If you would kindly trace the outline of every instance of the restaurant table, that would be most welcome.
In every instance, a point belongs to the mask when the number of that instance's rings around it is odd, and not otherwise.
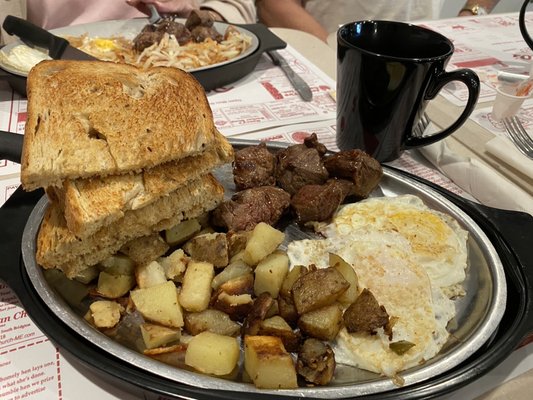
[[[62,352],[49,344],[46,349],[52,362],[43,363],[40,367],[48,370],[57,369],[57,390],[48,390],[44,392],[36,392],[25,398],[78,400],[91,399],[130,399],[151,398],[165,399],[161,396],[153,396],[140,390],[127,393],[116,385],[104,380],[73,357]],[[503,363],[476,381],[443,398],[448,399],[524,399],[531,397],[526,389],[533,384],[533,345],[525,345],[511,354]],[[302,56],[331,78],[335,79],[336,65],[334,44],[327,44],[306,33],[289,29],[273,28],[272,30]],[[480,150],[484,140],[488,141],[492,136],[490,132],[471,119],[462,128],[445,141],[452,151],[462,156],[474,158],[494,170],[500,171],[501,167]],[[49,340],[36,329],[27,334],[28,346],[19,346],[16,351],[2,345],[2,336],[0,332],[0,371],[6,371],[9,366],[14,367],[21,362],[21,357],[31,357],[35,355],[32,345],[35,349]],[[451,116],[458,112],[460,106],[453,104],[442,95],[431,106],[428,113],[435,126],[445,125]],[[2,308],[13,307],[24,324],[30,324],[24,310],[16,307],[16,299],[12,298],[8,287],[0,283],[0,299],[4,301]],[[423,164],[426,172],[430,178],[438,178],[440,174],[436,167],[415,151],[408,155],[408,164],[412,165],[414,160]],[[507,168],[498,174],[514,184],[513,179],[527,181],[527,177],[509,178],[510,174]],[[0,375],[0,393],[9,393],[9,387],[5,385],[9,378]],[[5,179],[16,180],[17,172],[4,177]],[[335,96],[334,86],[323,88]],[[468,192],[457,188],[457,192],[470,198]],[[12,393],[0,398],[15,399],[16,395]],[[480,109],[491,103],[487,101],[478,105]],[[0,329],[4,322],[0,317]],[[450,20],[449,24],[454,24],[456,20]],[[240,134],[235,137],[248,137]],[[258,136],[256,131],[252,136]],[[13,190],[17,185],[13,184]]]

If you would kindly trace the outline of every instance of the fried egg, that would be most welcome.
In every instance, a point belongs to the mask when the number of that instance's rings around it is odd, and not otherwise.
[[[21,72],[27,73],[38,63],[44,60],[49,60],[51,59],[48,54],[40,50],[29,47],[25,45],[16,45],[7,54],[0,50],[0,61],[4,64]]]
[[[370,290],[380,305],[384,306],[392,322],[392,338],[379,328],[376,334],[350,333],[344,328],[340,331],[333,346],[337,363],[350,365],[395,378],[399,372],[423,363],[438,354],[450,336],[445,327],[455,315],[455,304],[449,297],[449,288],[458,286],[464,280],[467,254],[466,245],[467,233],[451,217],[428,208],[419,197],[407,195],[390,198],[374,198],[342,207],[333,218],[332,222],[321,229],[327,238],[323,240],[303,240],[290,243],[287,250],[291,265],[315,265],[320,268],[328,267],[330,251],[339,255],[355,269],[359,282],[359,291],[366,287]],[[401,355],[390,349],[390,343],[406,341],[415,345]]]

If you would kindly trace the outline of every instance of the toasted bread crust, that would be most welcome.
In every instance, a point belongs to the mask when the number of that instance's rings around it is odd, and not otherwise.
[[[178,189],[172,193],[142,208],[125,212],[124,216],[111,225],[105,226],[94,234],[82,240],[78,239],[67,227],[63,214],[57,204],[51,203],[46,211],[37,238],[37,248],[36,257],[38,264],[46,268],[60,267],[81,259],[86,266],[93,265],[101,261],[120,249],[124,244],[133,239],[169,228],[184,219],[194,217],[187,211],[200,209],[204,212],[209,211],[223,201],[224,189],[211,174],[207,174]]]
[[[21,181],[25,190],[33,190],[39,187],[61,186],[63,180],[125,173],[155,166],[159,164],[197,154],[212,146],[217,138],[211,110],[203,88],[190,74],[175,68],[156,68],[144,70],[131,65],[99,61],[78,61],[54,60],[41,62],[29,72],[27,84],[28,102],[28,118],[26,124],[21,167]]]
[[[210,150],[198,155],[187,157],[181,160],[171,161],[143,171],[139,174],[114,175],[101,178],[90,178],[65,181],[63,188],[57,188],[48,191],[52,198],[57,199],[64,213],[67,225],[71,232],[79,238],[83,238],[93,234],[103,227],[123,217],[126,211],[142,208],[163,196],[167,195],[210,171],[215,167],[231,161],[233,157],[233,149],[222,135],[218,133],[219,139],[217,145]]]

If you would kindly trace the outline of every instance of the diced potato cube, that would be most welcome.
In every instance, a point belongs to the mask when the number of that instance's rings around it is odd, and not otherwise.
[[[59,292],[62,297],[66,300],[68,304],[75,308],[79,308],[82,301],[89,293],[88,287],[82,283],[76,280],[67,278],[63,271],[56,269],[45,269],[43,272],[45,279],[53,288]]]
[[[298,312],[300,315],[305,313],[334,303],[348,288],[349,284],[340,272],[336,268],[329,268],[319,269],[300,276],[293,285],[292,290],[294,303]]]
[[[272,336],[245,336],[244,341],[244,367],[256,387],[266,389],[290,389],[297,388],[297,379],[295,367],[291,354],[286,351],[280,338]]]
[[[239,261],[232,262],[219,273],[215,276],[212,282],[212,288],[216,290],[224,283],[240,276],[253,273],[251,267],[249,266],[241,260],[237,260]]]
[[[358,279],[355,271],[353,267],[338,255],[330,253],[329,258],[329,265],[337,269],[343,276],[347,280],[350,285],[346,291],[338,298],[338,301],[344,305],[347,306],[351,304],[355,301],[357,297],[359,292],[358,287]]]
[[[231,320],[227,313],[214,309],[207,309],[198,313],[188,313],[185,317],[185,328],[191,335],[196,335],[204,331],[210,331],[210,332],[228,336],[236,336],[240,332],[241,326],[237,323]]]
[[[216,334],[211,332],[205,331],[193,337],[188,344],[185,356],[185,363],[199,371],[210,374],[219,375],[226,375],[232,372],[235,368],[239,359],[240,353],[240,348],[237,339],[233,337]]]
[[[243,255],[243,259],[248,265],[255,266],[264,258],[276,250],[279,245],[283,242],[285,236],[284,233],[263,222],[261,222],[255,226],[247,242]]]
[[[140,325],[141,332],[146,348],[151,349],[166,345],[172,342],[178,341],[181,335],[181,331],[163,326],[148,323],[144,323]]]
[[[277,298],[282,284],[289,270],[289,259],[287,255],[284,251],[278,250],[270,254],[258,263],[255,269],[254,291],[256,295],[258,295],[264,292],[268,292],[273,298]]]
[[[126,255],[133,260],[135,264],[146,264],[153,260],[154,260],[168,252],[169,246],[158,233],[155,233],[150,235],[137,238],[129,241],[120,250],[120,252]]]
[[[281,339],[286,350],[290,352],[298,352],[301,340],[301,336],[298,331],[294,331],[286,321],[281,316],[273,316],[262,321],[259,328],[258,335],[267,336],[277,336]]]
[[[124,307],[118,303],[113,301],[107,301],[104,300],[91,303],[90,308],[91,316],[95,326],[99,328],[111,328],[115,326],[120,320],[122,311],[124,313]]]
[[[201,230],[202,228],[200,224],[197,219],[190,219],[185,221],[181,222],[173,227],[164,231],[165,239],[167,243],[171,246],[176,246],[188,240]]]
[[[164,269],[157,261],[153,261],[147,264],[138,265],[135,272],[137,284],[139,288],[147,288],[153,286],[159,285],[167,281]]]
[[[95,266],[90,266],[78,272],[74,279],[84,284],[88,284],[98,277],[100,270]]]
[[[231,231],[226,234],[227,237],[228,249],[230,258],[236,254],[244,250],[249,237],[251,233],[250,231],[236,232]]]
[[[181,281],[189,260],[189,258],[182,249],[178,249],[174,251],[167,257],[162,257],[158,260],[165,272],[166,278],[175,281]]]
[[[292,286],[300,276],[308,272],[307,266],[299,265],[294,265],[290,270],[286,276],[283,282],[280,291],[280,295],[288,297],[292,297]]]
[[[214,276],[214,268],[211,263],[194,261],[190,261],[184,276],[182,287],[179,297],[180,303],[187,311],[194,312],[199,312],[204,310],[208,307],[211,296],[211,283]]]
[[[298,322],[298,326],[303,333],[309,336],[322,340],[331,341],[336,337],[343,324],[343,314],[341,306],[337,303],[312,311],[306,313],[300,316]]]
[[[145,319],[170,327],[174,327],[178,328],[184,326],[182,311],[178,299],[177,291],[173,282],[167,281],[166,283],[142,289],[136,289],[131,291],[130,296],[136,308]]]
[[[119,254],[115,255],[111,256],[99,264],[105,272],[115,275],[134,275],[135,269],[135,262],[125,255]]]
[[[227,266],[229,262],[228,247],[226,236],[224,233],[205,233],[207,234],[198,235],[192,238],[183,246],[183,250],[194,260],[208,262],[219,268]]]
[[[232,320],[239,321],[243,320],[247,316],[251,309],[253,305],[254,300],[250,294],[231,295],[224,292],[220,292],[214,299],[212,307],[225,313],[229,315]]]
[[[135,280],[134,276],[130,275],[117,275],[111,274],[105,271],[101,271],[99,275],[96,291],[102,296],[108,298],[116,298],[121,297],[128,293],[135,284]]]

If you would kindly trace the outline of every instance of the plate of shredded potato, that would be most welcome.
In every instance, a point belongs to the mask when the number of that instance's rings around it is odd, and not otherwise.
[[[147,68],[155,66],[176,67],[194,74],[207,90],[233,81],[251,72],[262,52],[276,48],[283,48],[286,44],[265,28],[257,24],[239,26],[221,22],[207,21],[203,18],[196,18],[192,25],[190,19],[165,19],[153,25],[146,19],[116,20],[70,26],[49,31],[68,40],[71,45],[99,59],[114,62],[124,62]],[[36,63],[50,58],[44,49],[29,47],[19,40],[9,44],[0,50],[0,68],[20,76],[25,76]],[[220,67],[231,67],[240,61],[237,65],[240,73],[226,72],[216,79],[206,79],[205,73],[215,71],[220,74]],[[201,77],[195,75],[202,72]]]

